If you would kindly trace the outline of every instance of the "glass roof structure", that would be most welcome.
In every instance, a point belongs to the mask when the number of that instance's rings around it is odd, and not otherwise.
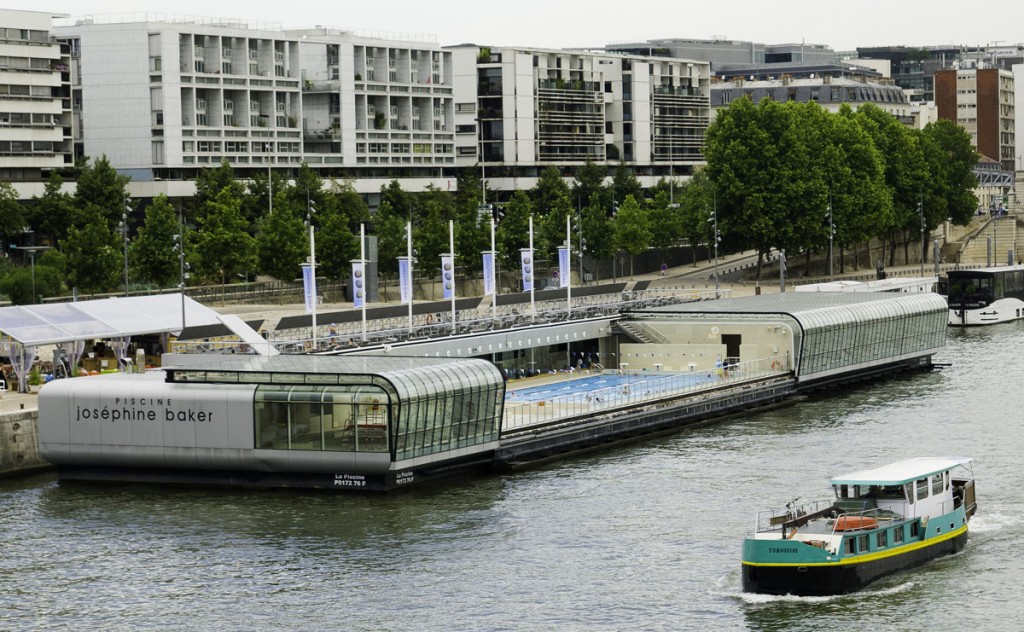
[[[0,309],[0,333],[25,346],[34,346],[80,340],[130,337],[138,335],[180,331],[182,327],[183,304],[185,321],[189,327],[222,323],[218,313],[181,294],[172,294],[137,297],[122,297],[65,303],[5,307]]]

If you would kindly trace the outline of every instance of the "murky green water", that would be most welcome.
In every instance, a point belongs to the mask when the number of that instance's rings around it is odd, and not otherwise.
[[[218,491],[136,486],[58,485],[51,475],[0,483],[0,629],[467,630],[820,630],[1020,629],[1020,586],[1024,578],[1024,486],[1020,485],[1024,372],[1017,350],[1024,348],[1024,325],[1012,324],[965,332],[951,331],[947,350],[937,360],[953,364],[945,370],[887,381],[789,407],[529,471],[388,497],[339,496],[322,493]],[[960,454],[974,456],[980,506],[965,552],[877,583],[865,592],[838,598],[784,598],[743,595],[740,591],[739,558],[742,538],[753,528],[756,510],[828,493],[828,476],[913,455]]]

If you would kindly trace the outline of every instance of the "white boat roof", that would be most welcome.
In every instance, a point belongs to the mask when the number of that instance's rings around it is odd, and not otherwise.
[[[831,485],[894,485],[906,483],[962,465],[968,465],[973,459],[969,457],[922,457],[912,458],[876,468],[863,470],[832,478]]]

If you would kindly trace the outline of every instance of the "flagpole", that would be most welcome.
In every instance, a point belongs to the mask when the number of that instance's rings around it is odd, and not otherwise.
[[[363,273],[363,284],[364,288],[368,288],[366,272],[365,249],[365,224],[360,223],[360,260]],[[361,305],[362,335],[362,341],[365,345],[367,338],[366,301],[368,297],[364,290],[364,296]]]
[[[531,214],[529,217],[529,248],[531,264],[531,280],[530,289],[531,321],[534,321],[536,315],[534,289],[536,279],[535,276],[536,265],[533,240],[533,218]]]
[[[314,352],[318,349],[317,322],[317,309],[318,295],[316,285],[315,237],[314,236],[314,230],[311,215],[309,221],[310,262],[311,274],[312,302],[312,308],[311,312],[312,318],[312,348]]]
[[[413,312],[413,297],[412,274],[413,267],[412,256],[411,221],[407,223],[407,249],[408,271],[409,301],[408,306],[409,334],[412,335],[414,327]]]
[[[567,256],[566,271],[567,277],[566,281],[567,295],[567,320],[571,319],[571,241],[571,221],[568,215],[566,217],[566,240]]]
[[[498,290],[496,274],[497,260],[497,256],[495,243],[495,223],[493,214],[490,221],[490,233],[492,260],[492,268],[491,272],[492,280],[492,321],[497,321],[496,300]]]
[[[454,224],[453,220],[449,220],[449,251],[451,255],[452,275],[451,311],[452,334],[456,333],[456,303],[455,298],[456,294],[455,289],[456,285],[455,276],[455,260],[454,237]]]

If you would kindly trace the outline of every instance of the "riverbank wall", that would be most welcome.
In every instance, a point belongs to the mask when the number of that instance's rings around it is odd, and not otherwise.
[[[38,409],[26,409],[13,412],[0,412],[0,477],[15,476],[52,468],[50,464],[39,456]]]

